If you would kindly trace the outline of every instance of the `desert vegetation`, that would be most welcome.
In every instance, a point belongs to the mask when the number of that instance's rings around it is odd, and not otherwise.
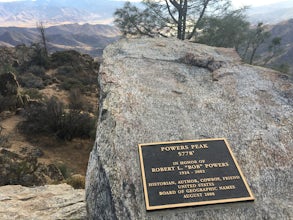
[[[0,48],[0,148],[0,159],[3,163],[0,167],[0,175],[5,181],[0,182],[1,185],[12,184],[20,184],[28,186],[52,183],[66,182],[77,188],[83,188],[85,171],[89,152],[93,144],[96,128],[98,100],[97,74],[100,65],[91,57],[72,50],[55,52],[49,55],[43,44],[36,43],[30,46],[20,45],[14,48]],[[3,164],[10,164],[8,167]]]

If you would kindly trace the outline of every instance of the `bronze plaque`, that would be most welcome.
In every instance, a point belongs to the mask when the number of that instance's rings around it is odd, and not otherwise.
[[[254,197],[233,155],[230,147],[225,138],[219,139],[192,140],[186,141],[170,142],[139,144],[139,150],[141,167],[146,206],[146,210],[152,210],[170,208],[193,206],[222,203],[243,201],[254,200]]]

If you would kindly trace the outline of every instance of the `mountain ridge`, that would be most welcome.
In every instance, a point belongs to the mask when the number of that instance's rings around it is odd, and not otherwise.
[[[268,24],[276,24],[281,22],[285,20],[288,20],[293,18],[293,1],[292,1],[286,0],[288,1],[284,1],[267,5],[249,8],[247,12],[248,21],[254,24],[261,22]]]
[[[122,7],[124,1],[112,1],[100,0],[98,1],[90,0],[79,2],[81,1],[65,0],[52,0],[40,1],[42,0],[31,1],[25,0],[27,1],[5,2],[0,2],[0,20],[1,26],[13,26],[34,27],[37,22],[41,21],[45,22],[48,26],[60,24],[71,23],[91,23],[95,24],[100,23],[109,24],[112,20],[112,16],[116,8]]]
[[[38,0],[34,1],[24,0],[26,1],[6,2],[0,2],[0,22],[1,26],[11,26],[34,27],[36,22],[43,21],[49,26],[60,24],[75,23],[90,23],[95,24],[99,23],[108,24],[113,22],[113,13],[117,8],[121,8],[126,1],[122,0],[118,1],[101,0],[97,1],[93,0],[75,1],[71,0]],[[255,7],[251,7],[247,12],[248,20],[252,23],[264,22],[265,23],[277,23],[283,20],[287,20],[293,17],[293,2],[288,0],[277,3]],[[140,5],[140,3],[131,2],[133,4]]]
[[[52,26],[45,28],[45,33],[48,43],[49,50],[53,51],[65,49],[72,49],[77,50],[83,53],[87,53],[95,57],[101,56],[103,49],[109,44],[115,41],[119,38],[120,34],[119,30],[114,26],[98,24],[94,25],[90,24],[68,24],[64,25]],[[0,46],[8,46],[13,47],[22,44],[29,45],[40,41],[40,34],[37,28],[9,27],[0,27]]]
[[[293,19],[289,19],[291,20],[283,21],[275,25],[272,25],[267,27],[270,32],[271,36],[267,39],[263,45],[261,45],[257,52],[256,60],[255,64],[260,65],[264,65],[270,68],[272,68],[289,73],[293,77]],[[265,59],[271,52],[267,50],[271,46],[271,42],[276,38],[280,38],[281,39],[278,51],[275,55],[269,62],[265,63]]]

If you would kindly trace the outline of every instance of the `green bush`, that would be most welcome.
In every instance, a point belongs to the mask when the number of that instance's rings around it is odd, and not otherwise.
[[[72,110],[66,111],[63,105],[57,98],[53,97],[43,104],[33,105],[27,108],[26,109],[26,120],[21,126],[21,130],[25,133],[29,134],[42,133],[52,133],[57,137],[64,140],[71,140],[74,138],[91,138],[94,130],[95,130],[96,118],[92,116],[86,112],[82,112],[78,110]]]
[[[21,126],[21,130],[25,133],[31,134],[36,133],[45,133],[52,132],[58,129],[60,126],[64,112],[64,107],[62,103],[57,100],[57,98],[53,97],[52,98],[48,100],[44,103],[38,103],[28,106],[25,110],[25,114],[26,120]]]
[[[69,108],[75,110],[85,110],[84,107],[85,104],[82,98],[82,96],[81,92],[79,88],[73,88],[75,89],[71,89],[69,93]]]
[[[93,112],[93,106],[89,103],[85,102],[84,96],[81,92],[79,88],[73,88],[75,89],[71,89],[69,93],[69,108],[73,110],[81,110],[89,112]]]
[[[29,62],[29,66],[31,66],[35,65],[40,66],[46,69],[50,66],[50,62],[49,58],[46,53],[44,49],[41,45],[37,43],[38,44],[32,44],[31,49],[32,47],[32,51],[31,60]]]
[[[36,76],[37,76],[41,77],[45,75],[45,68],[41,66],[35,65],[33,65],[29,67],[28,72],[29,72],[35,75]]]
[[[0,74],[7,73],[7,72],[11,72],[16,73],[17,72],[14,67],[13,68],[11,64],[2,64],[4,65],[0,64]]]
[[[73,50],[70,50],[66,51],[60,51],[56,52],[51,55],[51,64],[53,68],[66,65],[71,66],[78,66],[78,65],[80,61],[81,55],[79,52]]]
[[[8,141],[8,137],[7,136],[2,134],[2,131],[3,129],[0,125],[0,147],[5,147],[7,145]]]
[[[62,76],[72,77],[76,74],[76,70],[71,66],[65,65],[66,66],[62,66],[58,67],[57,72],[58,75],[64,75]]]
[[[27,88],[34,88],[43,89],[45,87],[42,78],[38,77],[31,73],[25,73],[27,74],[20,75],[18,78],[20,85]]]
[[[22,93],[23,96],[28,95],[30,99],[35,99],[40,100],[44,98],[43,94],[41,93],[40,92],[38,89],[32,88],[27,88],[29,89],[25,89]]]
[[[55,78],[48,75],[44,75],[42,76],[43,84],[46,86],[51,85],[55,83],[56,81],[56,79]]]
[[[75,110],[70,110],[69,112],[64,115],[63,122],[61,126],[56,133],[59,138],[66,140],[72,140],[72,139],[77,137],[82,138],[91,138],[92,131],[96,129],[95,128],[96,121],[89,113],[77,111]]]
[[[16,95],[9,96],[5,97],[1,95],[0,96],[0,112],[8,110],[11,111],[13,111],[20,107],[22,107],[22,103],[21,102],[20,97],[19,97]]]
[[[61,163],[59,164],[57,164],[57,168],[59,169],[61,173],[65,180],[66,179],[69,177],[70,173],[69,169],[68,168],[65,164]]]
[[[83,90],[83,86],[84,87],[81,81],[75,78],[69,78],[65,77],[65,79],[64,77],[61,83],[61,88],[68,91],[72,89],[79,88],[82,90]]]

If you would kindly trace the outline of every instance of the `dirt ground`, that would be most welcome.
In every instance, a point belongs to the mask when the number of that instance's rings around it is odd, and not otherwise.
[[[10,150],[14,152],[19,152],[25,147],[30,148],[37,147],[43,152],[43,156],[38,159],[39,162],[46,164],[55,164],[61,166],[65,166],[70,175],[77,174],[85,175],[86,173],[87,165],[90,152],[94,144],[92,140],[75,139],[69,142],[67,141],[61,141],[52,136],[38,135],[28,138],[22,135],[17,129],[17,125],[24,120],[22,116],[16,115],[12,115],[7,118],[1,121],[0,120],[0,125],[3,129],[2,134],[8,136],[8,145]]]

